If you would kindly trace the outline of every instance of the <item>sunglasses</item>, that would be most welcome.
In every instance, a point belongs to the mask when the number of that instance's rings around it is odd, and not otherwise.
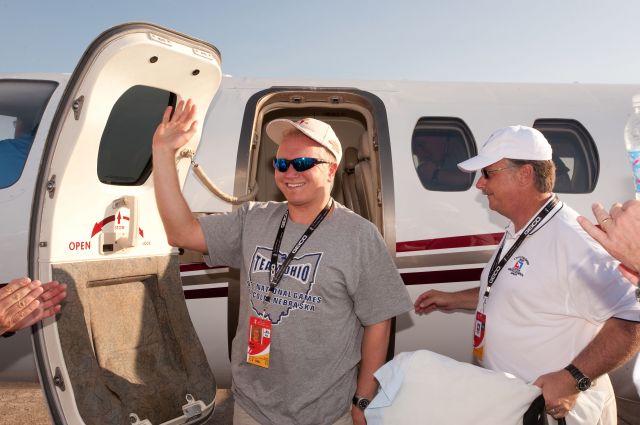
[[[280,172],[284,173],[288,170],[290,163],[294,169],[298,172],[303,172],[312,168],[318,164],[323,164],[325,163],[330,164],[331,162],[316,158],[306,157],[301,157],[290,160],[282,158],[274,158],[273,163],[274,168]]]
[[[484,178],[488,180],[492,174],[501,171],[512,168],[516,168],[517,167],[512,165],[506,167],[495,169],[489,170],[485,168],[481,168],[481,173]]]

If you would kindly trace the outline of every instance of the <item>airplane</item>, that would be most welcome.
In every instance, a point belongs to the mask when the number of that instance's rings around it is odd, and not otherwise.
[[[607,205],[633,197],[633,180],[622,138],[624,125],[639,85],[477,83],[394,81],[339,81],[236,78],[222,73],[221,54],[214,45],[150,23],[127,23],[106,30],[91,43],[71,74],[0,74],[0,140],[13,138],[19,126],[26,125],[33,140],[28,155],[15,163],[17,170],[0,182],[0,250],[3,260],[0,283],[25,274],[44,282],[54,279],[69,284],[68,296],[59,315],[1,342],[0,380],[40,380],[54,424],[130,423],[135,424],[201,424],[214,413],[216,388],[230,388],[229,347],[237,326],[239,272],[224,265],[207,266],[199,254],[169,246],[155,203],[151,162],[151,138],[165,108],[189,97],[199,106],[197,119],[203,126],[175,160],[185,197],[195,215],[229,212],[243,201],[283,200],[273,180],[272,160],[277,149],[263,129],[274,118],[316,117],[331,124],[343,144],[344,157],[332,192],[335,199],[377,225],[412,298],[431,288],[453,291],[477,286],[480,273],[502,236],[507,220],[488,209],[486,199],[474,186],[476,175],[461,173],[454,165],[472,156],[495,129],[513,124],[531,125],[543,132],[552,144],[558,172],[555,192],[578,212],[590,217],[590,205],[597,200]],[[420,318],[412,312],[396,317],[389,355],[426,348],[462,361],[471,361],[472,314],[436,312]],[[612,375],[618,397],[640,406],[640,397],[631,376],[639,361],[635,358]]]

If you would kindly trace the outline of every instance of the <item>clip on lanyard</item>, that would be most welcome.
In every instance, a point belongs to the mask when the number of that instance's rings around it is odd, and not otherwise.
[[[272,249],[270,269],[270,283],[269,294],[264,298],[263,309],[263,316],[267,304],[271,299],[271,295],[279,284],[288,266],[296,254],[315,230],[325,218],[329,212],[333,204],[333,199],[331,198],[325,207],[316,217],[295,245],[279,268],[277,268],[277,263],[280,246],[288,220],[289,209],[284,214]]]
[[[486,303],[490,295],[490,291],[493,284],[497,278],[500,272],[506,263],[512,256],[524,241],[526,237],[534,231],[542,221],[555,207],[559,202],[559,198],[554,194],[544,207],[531,222],[518,238],[504,257],[498,262],[506,240],[504,239],[495,257],[490,269],[488,281],[483,297],[483,308]]]

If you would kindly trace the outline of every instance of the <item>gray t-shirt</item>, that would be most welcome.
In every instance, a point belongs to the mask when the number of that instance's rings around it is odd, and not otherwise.
[[[412,303],[379,232],[371,223],[337,203],[333,213],[327,216],[294,257],[266,308],[266,313],[272,324],[270,366],[266,369],[246,363],[249,316],[263,314],[263,299],[269,288],[269,268],[273,246],[287,203],[247,203],[231,214],[203,216],[200,221],[205,236],[211,263],[239,268],[241,282],[239,324],[232,348],[233,393],[236,401],[261,424],[285,425],[292,424],[331,424],[348,411],[354,394],[364,326],[372,325],[410,310]],[[288,220],[280,248],[279,265],[308,227]]]

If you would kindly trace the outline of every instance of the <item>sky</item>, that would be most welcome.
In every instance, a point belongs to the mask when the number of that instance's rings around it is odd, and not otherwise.
[[[156,0],[107,0],[99,2],[88,0],[0,0],[0,73],[35,72],[71,72],[87,46],[102,32],[112,26],[131,21],[151,22],[211,42],[222,52],[223,73],[242,77],[263,77],[390,80],[621,83],[640,84],[640,1],[634,0],[369,0],[330,0],[316,1],[270,0]]]

